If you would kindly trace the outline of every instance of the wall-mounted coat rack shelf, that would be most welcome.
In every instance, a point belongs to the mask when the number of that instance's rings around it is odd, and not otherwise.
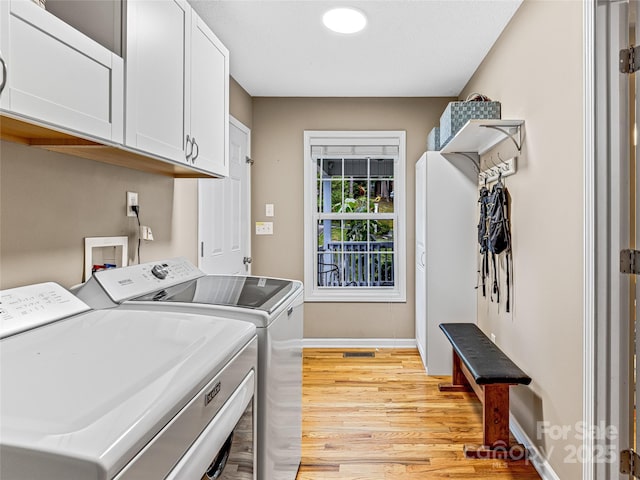
[[[524,123],[524,120],[503,120],[473,119],[468,121],[446,145],[441,149],[440,153],[444,154],[453,153],[475,153],[482,155],[502,141],[507,139],[511,140],[520,152],[522,145],[522,133],[521,128]]]
[[[492,182],[498,179],[500,176],[505,177],[516,173],[516,157],[512,157],[512,158],[492,164],[480,172],[478,176],[479,184],[482,184],[486,182]]]
[[[523,120],[507,120],[473,119],[468,121],[446,145],[439,152],[444,155],[462,155],[470,159],[476,165],[480,183],[488,182],[496,180],[500,174],[505,177],[516,173],[516,157],[496,163],[491,161],[485,170],[480,170],[480,156],[484,154],[503,141],[510,139],[520,153],[522,146],[522,130]]]

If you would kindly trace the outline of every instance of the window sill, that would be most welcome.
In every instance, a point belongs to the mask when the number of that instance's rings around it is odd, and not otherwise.
[[[342,289],[331,289],[331,291],[321,290],[305,290],[305,302],[326,302],[365,303],[379,302],[390,303],[406,303],[406,293],[395,290],[376,289],[366,290],[360,288],[352,290]]]

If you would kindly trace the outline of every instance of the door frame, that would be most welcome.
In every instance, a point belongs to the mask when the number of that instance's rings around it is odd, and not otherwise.
[[[583,421],[586,428],[594,427],[595,436],[584,435],[583,479],[607,480],[625,478],[619,472],[620,451],[632,447],[629,423],[633,405],[630,395],[631,376],[630,357],[632,350],[633,333],[629,324],[629,279],[619,272],[619,252],[623,245],[629,245],[629,201],[626,165],[629,157],[629,129],[619,127],[628,124],[628,78],[618,72],[618,49],[628,46],[627,3],[618,1],[596,2],[584,2],[584,43],[585,57],[584,94],[584,193],[585,203],[584,226],[584,287]],[[604,435],[601,428],[615,429],[611,435]]]

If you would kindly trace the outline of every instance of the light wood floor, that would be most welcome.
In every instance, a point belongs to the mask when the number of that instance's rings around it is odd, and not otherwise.
[[[343,350],[321,349],[305,349],[303,360],[303,421],[302,458],[297,480],[409,480],[440,478],[475,479],[540,479],[537,473],[527,461],[469,460],[463,457],[463,444],[480,445],[482,441],[481,426],[482,420],[481,405],[473,393],[440,393],[436,385],[447,377],[430,377],[425,374],[416,349],[383,349],[376,351],[376,358],[343,358]]]

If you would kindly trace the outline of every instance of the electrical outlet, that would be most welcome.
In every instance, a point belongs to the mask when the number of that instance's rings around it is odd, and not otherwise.
[[[268,217],[274,217],[274,205],[272,204],[265,204],[265,216]]]
[[[140,235],[143,240],[149,241],[153,241],[154,239],[152,231],[150,227],[146,226],[141,226],[140,229],[141,230]]]
[[[126,199],[126,212],[128,217],[136,217],[136,214],[132,208],[134,206],[139,206],[138,199],[138,193],[136,192],[127,192]]]
[[[490,334],[491,341],[495,344],[496,342],[496,335],[493,333]]]
[[[273,235],[273,222],[256,222],[255,225],[255,231],[256,235]]]

